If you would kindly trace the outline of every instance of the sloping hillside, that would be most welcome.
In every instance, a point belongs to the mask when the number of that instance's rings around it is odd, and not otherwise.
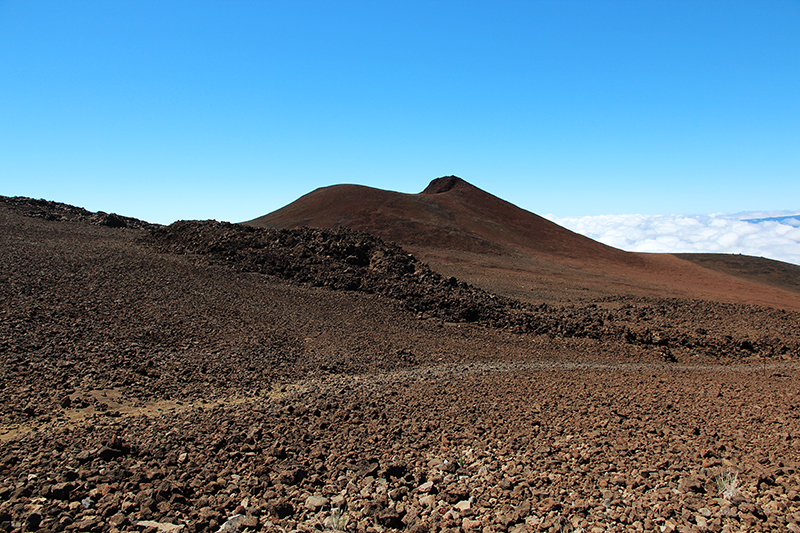
[[[687,260],[671,254],[648,254],[624,252],[579,235],[484,191],[455,176],[434,179],[425,190],[417,194],[406,194],[356,185],[337,185],[318,189],[274,212],[245,223],[256,227],[293,228],[304,226],[327,228],[342,226],[367,232],[403,246],[444,275],[457,277],[489,291],[532,302],[588,301],[622,295],[653,297],[663,296],[756,304],[800,311],[800,273],[782,271],[794,280],[779,284],[758,274],[761,265],[757,259],[749,263],[750,274],[740,270],[709,268],[711,264]]]
[[[282,228],[306,226],[319,227],[344,226],[368,232],[402,245],[514,257],[521,252],[544,254],[583,260],[611,260],[617,262],[635,261],[635,256],[586,238],[490,194],[455,176],[434,179],[425,190],[418,194],[406,194],[356,185],[338,185],[317,189],[285,207],[246,223],[255,226]]]

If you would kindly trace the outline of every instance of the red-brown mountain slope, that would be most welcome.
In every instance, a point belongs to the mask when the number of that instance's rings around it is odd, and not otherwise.
[[[318,189],[276,211],[245,223],[249,225],[280,228],[344,226],[365,231],[402,245],[444,274],[453,275],[490,290],[521,299],[557,301],[597,299],[624,294],[694,298],[751,303],[790,309],[800,309],[800,292],[789,287],[781,287],[755,276],[745,276],[694,262],[669,254],[647,254],[626,252],[584,237],[488,193],[453,175],[433,180],[425,190],[417,194],[406,194],[356,185],[337,185]],[[800,271],[793,274],[800,279]]]
[[[434,179],[425,190],[418,194],[406,194],[356,185],[337,185],[318,189],[279,210],[251,221],[249,225],[281,228],[302,226],[321,227],[343,226],[370,232],[384,239],[408,246],[514,257],[522,253],[544,254],[576,259],[602,259],[625,263],[636,260],[635,256],[586,238],[490,194],[454,176]]]

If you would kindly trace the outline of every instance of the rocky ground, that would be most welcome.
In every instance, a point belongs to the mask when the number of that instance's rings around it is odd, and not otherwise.
[[[397,529],[424,531],[800,531],[798,313],[753,305],[621,295],[587,304],[517,302],[435,273],[401,249],[362,233],[340,230],[264,230],[211,222],[183,222],[166,227],[43,201],[4,198],[0,205],[0,371],[0,529],[8,531],[379,531]]]
[[[528,334],[562,338],[587,338],[659,348],[667,361],[677,361],[676,351],[686,357],[706,356],[737,361],[754,356],[769,360],[790,360],[800,345],[800,337],[795,329],[798,314],[751,305],[659,298],[635,298],[623,295],[600,298],[587,305],[553,306],[546,303],[531,304],[489,293],[452,277],[444,278],[400,248],[363,232],[344,229],[310,229],[276,230],[208,221],[181,221],[170,226],[155,229],[143,240],[156,244],[159,250],[172,253],[192,253],[242,272],[256,272],[313,286],[383,295],[400,302],[417,317],[476,324]]]

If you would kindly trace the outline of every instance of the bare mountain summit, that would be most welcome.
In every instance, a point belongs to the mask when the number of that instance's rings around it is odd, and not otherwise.
[[[514,257],[524,252],[587,259],[612,259],[623,262],[628,261],[628,254],[579,235],[488,193],[455,176],[434,179],[420,194],[407,194],[356,185],[337,185],[317,189],[279,210],[247,223],[256,226],[287,228],[303,226],[326,227],[345,226],[371,233],[398,244],[437,249]]]
[[[769,275],[746,276],[723,265],[734,257],[722,254],[713,265],[685,256],[625,252],[580,235],[478,188],[453,175],[434,179],[421,193],[408,194],[355,185],[336,185],[317,189],[280,209],[246,223],[253,226],[280,228],[314,227],[329,228],[341,226],[364,231],[399,244],[443,274],[455,276],[488,290],[524,300],[542,301],[593,300],[599,298],[614,298],[622,295],[688,297],[730,302],[748,302],[791,309],[800,309],[799,283],[786,283],[785,278],[800,280],[800,268],[778,268],[764,260],[754,259]]]

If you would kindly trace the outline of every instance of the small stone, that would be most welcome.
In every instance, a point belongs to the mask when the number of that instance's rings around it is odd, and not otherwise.
[[[419,499],[419,502],[421,506],[431,507],[435,505],[436,499],[435,495],[433,495],[429,494],[429,495],[424,496]]]
[[[429,493],[433,490],[434,486],[433,482],[431,481],[427,481],[418,487],[418,491],[421,492],[425,493]]]
[[[679,487],[678,487],[681,492],[686,493],[706,493],[705,488],[701,482],[695,477],[687,477],[680,480]]]
[[[400,487],[395,489],[394,489],[389,492],[389,497],[393,500],[399,501],[404,496],[408,493],[407,487]]]
[[[247,516],[243,514],[234,514],[223,523],[219,530],[219,533],[236,533],[240,527],[244,526],[244,522],[248,520]]]
[[[501,490],[510,491],[513,487],[511,481],[506,478],[503,478],[498,484],[498,486]]]
[[[83,531],[91,531],[102,522],[100,518],[96,516],[91,516],[83,519],[76,524],[78,530]]]
[[[558,511],[563,506],[553,498],[549,497],[542,500],[540,504],[540,508],[546,512],[554,511]]]
[[[471,511],[472,509],[472,503],[468,500],[464,500],[457,503],[456,503],[454,507],[459,510],[462,514],[466,511]]]
[[[316,511],[329,504],[329,500],[325,497],[312,495],[307,498],[305,503],[305,507],[310,510]]]
[[[623,476],[618,475],[611,478],[610,482],[612,485],[621,486],[625,486],[627,483],[626,478]]]
[[[83,450],[76,455],[76,459],[80,462],[83,463],[89,461],[91,458],[91,452],[88,450]]]
[[[665,524],[660,527],[660,531],[663,533],[672,533],[677,530],[676,529],[677,525],[676,522],[670,519],[665,522]]]
[[[175,524],[146,520],[137,522],[137,526],[149,528],[153,528],[157,529],[160,533],[176,533],[182,530],[185,526],[182,524]]]
[[[458,467],[457,463],[453,462],[449,462],[445,461],[440,467],[440,468],[443,472],[450,473],[455,473],[458,469]]]
[[[499,515],[496,520],[505,528],[507,528],[514,522],[514,518],[509,514],[504,513]]]
[[[468,518],[464,518],[462,521],[462,527],[465,531],[476,530],[481,529],[481,521],[479,520]]]
[[[120,512],[119,512],[109,517],[109,523],[114,526],[118,528],[124,526],[128,521],[126,515]]]
[[[529,500],[524,500],[518,505],[514,508],[514,512],[518,519],[524,520],[531,512],[531,504]]]

